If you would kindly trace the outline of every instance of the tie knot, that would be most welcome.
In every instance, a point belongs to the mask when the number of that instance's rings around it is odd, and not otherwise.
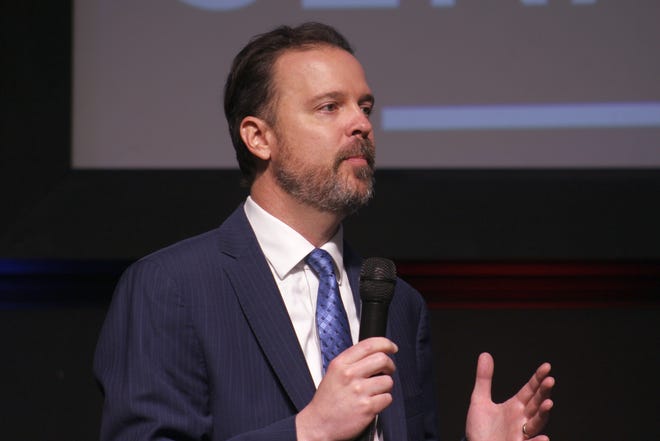
[[[316,248],[306,257],[306,261],[308,265],[312,268],[319,277],[324,276],[335,275],[334,271],[332,258],[328,252],[322,249]]]

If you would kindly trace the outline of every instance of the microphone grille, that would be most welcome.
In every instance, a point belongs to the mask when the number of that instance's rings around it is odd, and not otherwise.
[[[389,302],[394,294],[394,289],[396,281],[396,267],[393,261],[385,258],[376,257],[372,257],[364,260],[361,268],[360,281],[360,296],[363,301],[382,302]]]

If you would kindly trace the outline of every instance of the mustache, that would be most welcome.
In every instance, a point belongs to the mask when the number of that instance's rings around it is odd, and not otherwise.
[[[338,153],[335,164],[337,168],[345,160],[352,157],[361,156],[366,160],[369,167],[373,169],[375,164],[375,146],[373,142],[367,138],[363,138],[355,141]]]

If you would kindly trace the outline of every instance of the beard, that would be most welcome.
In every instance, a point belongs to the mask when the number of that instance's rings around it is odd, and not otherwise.
[[[337,213],[343,215],[351,214],[367,204],[373,196],[374,190],[374,167],[375,149],[373,143],[368,139],[361,139],[338,152],[331,166],[318,166],[310,167],[295,158],[287,144],[283,146],[281,159],[275,166],[275,178],[281,187],[298,201],[322,211]],[[360,155],[366,159],[367,164],[357,168],[352,166],[342,174],[340,169],[345,160]],[[355,184],[354,179],[360,182]]]

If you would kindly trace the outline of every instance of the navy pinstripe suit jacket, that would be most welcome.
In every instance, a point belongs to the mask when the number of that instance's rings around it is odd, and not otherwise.
[[[315,387],[279,291],[241,206],[217,229],[166,248],[136,262],[123,275],[117,287],[99,338],[94,361],[94,372],[104,395],[101,435],[102,441],[159,440],[296,440],[294,417],[313,397]],[[399,279],[391,306],[388,322],[388,337],[397,343],[399,351],[394,357],[397,368],[394,378],[393,403],[380,415],[385,441],[437,439],[429,337],[425,305],[420,294]],[[346,247],[344,260],[359,311],[358,282],[361,260]]]

